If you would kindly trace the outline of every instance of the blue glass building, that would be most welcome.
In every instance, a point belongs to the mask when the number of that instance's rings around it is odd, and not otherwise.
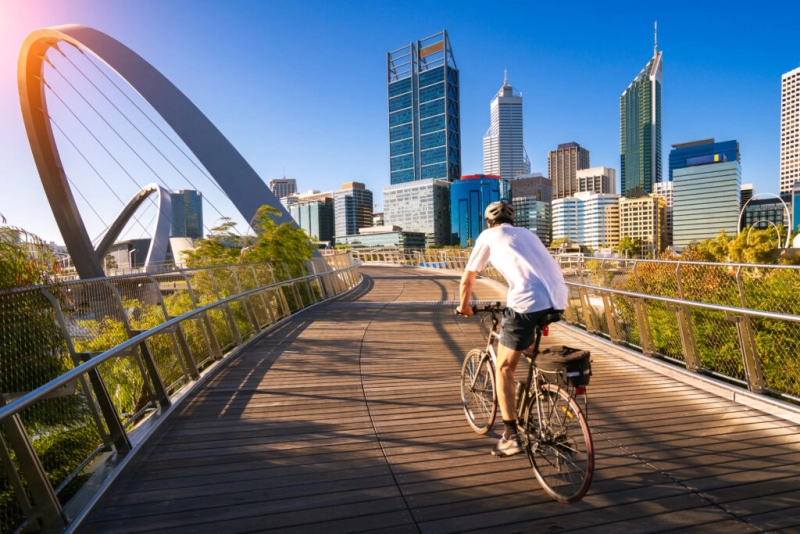
[[[439,179],[451,182],[459,178],[461,170],[460,139],[459,75],[446,30],[387,54],[388,112],[390,167],[390,184],[397,184],[428,179]]]
[[[178,237],[203,238],[203,232],[202,193],[192,190],[180,190],[171,192],[171,198],[170,237]]]
[[[452,234],[451,243],[465,247],[472,246],[482,230],[486,228],[484,217],[484,211],[489,204],[502,199],[509,202],[509,181],[503,179],[499,176],[478,174],[466,176],[452,183],[450,188],[451,208],[451,230]]]
[[[791,229],[793,232],[800,231],[800,182],[795,182],[793,185],[791,207],[792,205],[792,227]]]
[[[705,163],[732,161],[738,161],[739,155],[739,149],[738,142],[734,140],[721,142],[717,143],[713,138],[708,139],[672,145],[673,149],[669,155],[669,181],[673,181],[673,171],[679,169],[683,169],[689,166]]]

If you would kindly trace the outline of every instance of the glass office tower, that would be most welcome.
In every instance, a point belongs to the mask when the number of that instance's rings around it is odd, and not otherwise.
[[[498,175],[507,180],[514,179],[517,174],[530,174],[530,162],[524,147],[523,138],[523,98],[521,94],[508,84],[507,74],[504,78],[503,85],[490,104],[491,118],[490,126],[483,138],[484,162],[484,174]]]
[[[451,202],[451,229],[452,235],[451,244],[466,247],[472,246],[482,230],[486,228],[484,217],[484,211],[490,203],[500,200],[509,200],[509,182],[496,175],[481,175],[464,176],[451,184],[450,190]]]
[[[450,245],[450,182],[431,179],[394,185],[385,186],[383,190],[384,208],[384,224],[396,226],[407,232],[421,232],[425,234],[427,247]]]
[[[178,190],[171,193],[171,220],[170,237],[178,237],[203,238],[203,232],[202,193],[194,190]]]
[[[654,184],[662,181],[661,165],[662,161],[661,140],[662,124],[661,110],[662,104],[662,53],[658,51],[657,44],[654,48],[654,56],[623,93],[620,98],[621,142],[621,195],[631,198],[652,193]]]
[[[428,179],[439,179],[451,182],[458,179],[461,171],[459,74],[446,30],[387,54],[388,112],[390,167],[390,184],[397,184]]]
[[[683,143],[673,144],[669,156],[669,181],[673,181],[673,174],[674,170],[686,168],[687,166],[695,164],[697,158],[717,156],[716,161],[735,161],[739,156],[739,149],[738,142],[734,140],[716,143],[714,138],[713,138]]]
[[[359,229],[372,226],[373,202],[373,193],[365,187],[364,183],[354,182],[343,183],[342,189],[333,191],[334,213],[334,226],[335,236],[356,235]]]

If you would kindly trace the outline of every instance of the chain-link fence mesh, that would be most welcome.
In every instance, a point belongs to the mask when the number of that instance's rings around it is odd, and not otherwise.
[[[117,346],[131,338],[202,306],[258,288],[266,289],[236,298],[209,311],[187,318],[158,334],[151,333],[143,343],[106,361],[84,375],[2,421],[0,428],[0,533],[14,532],[25,519],[25,503],[36,505],[32,481],[26,478],[31,462],[40,462],[61,504],[67,503],[91,476],[89,468],[101,452],[111,450],[116,440],[101,408],[102,398],[107,398],[120,423],[128,428],[157,406],[160,396],[169,396],[196,377],[198,370],[247,337],[321,298],[337,295],[361,281],[358,274],[340,271],[354,265],[351,255],[341,253],[316,259],[311,263],[242,265],[115,277],[0,292],[0,387],[1,407],[61,376],[75,366]],[[289,282],[282,287],[266,288],[274,282],[316,273],[330,273],[310,281]],[[28,441],[35,453],[35,460],[19,458],[13,444]],[[99,380],[88,380],[93,372]]]

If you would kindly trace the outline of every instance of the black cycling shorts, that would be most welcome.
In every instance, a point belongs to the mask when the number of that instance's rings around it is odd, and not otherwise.
[[[526,349],[533,344],[535,327],[539,320],[544,316],[555,311],[552,307],[545,310],[527,313],[518,313],[508,306],[503,313],[499,343],[513,350],[518,351]]]

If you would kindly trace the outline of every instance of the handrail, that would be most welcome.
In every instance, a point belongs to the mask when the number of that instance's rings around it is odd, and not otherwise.
[[[108,360],[135,347],[147,339],[164,331],[192,317],[258,292],[262,292],[269,289],[320,276],[316,274],[279,282],[249,290],[205,305],[173,318],[151,329],[147,330],[104,352],[92,358],[88,361],[72,369],[59,377],[20,397],[9,404],[0,408],[0,423],[8,417],[14,415],[74,380]],[[341,272],[359,267],[355,265],[335,272]]]
[[[53,356],[64,363],[71,357],[74,366],[41,386],[31,381],[29,388],[0,391],[0,530],[5,533],[7,528],[61,530],[69,527],[74,515],[124,462],[138,434],[140,443],[167,413],[175,398],[181,398],[218,367],[213,363],[225,359],[237,347],[302,309],[341,294],[360,284],[357,268],[362,264],[346,252],[298,264],[303,275],[294,278],[285,262],[217,265],[158,274],[146,273],[17,288],[0,293],[0,323],[7,335],[20,332],[26,342],[18,345],[24,356],[34,359]],[[43,403],[74,395],[82,397],[74,401],[85,408],[76,428],[89,439],[71,447],[57,466],[45,466],[39,456],[42,433],[28,417]],[[98,477],[91,485],[74,484],[67,494],[61,493],[102,452],[116,452],[118,458],[92,475]],[[111,387],[128,379],[137,383],[132,399],[110,395]],[[71,427],[47,426],[45,434],[71,444]],[[55,340],[48,337],[38,346],[31,337],[42,328],[61,332]],[[24,311],[38,318],[31,330],[18,317],[26,317]],[[128,357],[121,373],[109,361]],[[71,473],[53,478],[53,468]],[[24,314],[13,315],[18,307]]]
[[[679,299],[629,291],[597,286],[575,282],[567,281],[566,284],[569,287],[575,287],[595,290],[606,293],[611,293],[634,298],[644,298],[648,300],[655,300],[677,305],[687,305],[730,313],[750,315],[770,319],[794,322],[800,322],[800,315],[795,315],[764,311],[738,307],[733,307],[683,299]]]

